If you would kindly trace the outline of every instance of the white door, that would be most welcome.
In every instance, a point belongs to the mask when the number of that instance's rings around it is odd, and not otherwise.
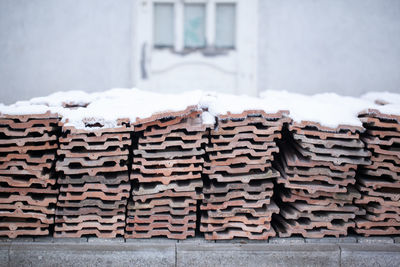
[[[258,0],[136,0],[135,2],[134,63],[135,78],[136,86],[141,89],[163,92],[177,92],[186,90],[206,90],[231,93],[257,95],[257,46],[258,23],[257,12]]]

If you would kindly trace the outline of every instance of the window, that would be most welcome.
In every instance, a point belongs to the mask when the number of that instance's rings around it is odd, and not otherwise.
[[[154,28],[153,33],[154,31],[154,46],[159,48],[168,47],[174,47],[174,5],[171,3],[155,3],[154,8],[154,23],[153,21]]]
[[[209,47],[213,47],[221,49],[234,49],[236,41],[236,5],[234,0],[230,2],[218,0],[198,0],[194,1],[170,0],[159,0],[160,2],[155,1],[153,8],[153,30],[154,48],[161,48],[170,47],[179,52],[185,49],[189,50]]]
[[[206,21],[205,10],[206,9],[205,4],[185,4],[184,7],[184,48],[200,48],[206,46],[205,33],[205,25]]]
[[[216,25],[215,42],[215,46],[221,48],[234,48],[235,45],[236,13],[236,9],[235,4],[228,4],[222,3],[224,4],[216,4]]]

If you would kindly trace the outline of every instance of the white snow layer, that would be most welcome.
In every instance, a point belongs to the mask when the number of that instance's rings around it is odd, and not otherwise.
[[[18,115],[37,114],[43,114],[51,110],[49,108],[48,106],[40,105],[34,105],[30,104],[27,102],[25,102],[24,105],[15,105],[17,104],[9,105],[5,105],[0,103],[0,114],[13,115]]]
[[[271,91],[273,90],[261,93],[261,98],[265,99],[267,102],[274,103],[278,102],[280,107],[290,111],[290,116],[295,122],[309,121],[316,122],[324,126],[335,128],[340,125],[362,126],[361,122],[358,118],[358,113],[361,111],[374,106],[372,102],[364,99],[345,96],[340,96],[334,93],[326,93],[311,95],[312,96],[282,91]]]
[[[86,105],[90,103],[100,97],[101,92],[91,94],[83,91],[67,91],[63,92],[57,92],[50,95],[49,96],[32,98],[31,100],[27,101],[19,101],[14,105],[22,106],[27,104],[40,105],[44,105],[50,107],[63,107],[67,105],[74,105],[81,106]]]
[[[39,97],[26,101],[21,101],[9,106],[0,104],[0,113],[12,115],[31,114],[38,114],[50,111],[59,114],[67,126],[73,126],[79,129],[83,129],[98,123],[107,128],[117,127],[118,119],[127,119],[134,123],[138,118],[144,119],[159,113],[179,111],[185,110],[189,106],[195,106],[199,109],[207,110],[202,115],[204,124],[214,124],[216,116],[230,113],[234,114],[241,113],[246,110],[263,110],[267,113],[275,113],[281,110],[289,110],[291,118],[296,122],[311,121],[319,123],[324,126],[335,128],[340,125],[362,126],[357,116],[359,112],[368,109],[377,109],[381,112],[400,116],[400,94],[376,92],[371,92],[359,98],[338,95],[334,93],[327,93],[312,95],[311,96],[283,91],[266,91],[261,93],[261,97],[252,97],[244,95],[234,95],[211,92],[194,91],[177,94],[163,94],[133,89],[112,89],[104,92],[88,93],[81,91],[58,92],[45,97]],[[378,99],[380,104],[374,103]]]
[[[369,92],[361,96],[361,98],[377,103],[379,105],[393,104],[397,104],[400,105],[400,94],[388,92]]]
[[[369,92],[371,93],[363,94],[362,98],[370,101],[375,103],[376,104],[374,108],[385,114],[399,115],[400,111],[400,94],[393,93],[389,92]]]
[[[227,114],[227,113],[236,114],[242,113],[243,111],[250,110],[262,110],[268,113],[275,113],[283,109],[279,102],[268,102],[263,99],[249,96],[245,95],[236,95],[220,93],[212,93],[205,93],[200,103],[200,107],[208,109],[211,114],[215,116]]]
[[[134,123],[138,118],[142,119],[150,117],[155,114],[164,112],[179,111],[185,110],[189,106],[198,106],[202,95],[202,91],[195,91],[178,94],[161,94],[133,89],[113,89],[102,93],[102,96],[93,101],[85,108],[70,109],[62,112],[63,117],[68,123],[68,125],[72,125],[78,128],[84,128],[87,122],[93,123],[98,121],[105,127],[115,127],[118,119],[128,119]]]

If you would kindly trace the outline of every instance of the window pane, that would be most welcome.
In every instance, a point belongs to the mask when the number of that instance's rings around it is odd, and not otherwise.
[[[185,4],[184,15],[184,43],[186,48],[192,48],[205,47],[205,4]]]
[[[225,4],[217,4],[216,9],[216,46],[223,48],[235,48],[235,39],[236,17],[236,8],[235,4],[223,3]]]
[[[155,3],[154,6],[154,47],[172,47],[174,44],[174,7],[172,3]]]

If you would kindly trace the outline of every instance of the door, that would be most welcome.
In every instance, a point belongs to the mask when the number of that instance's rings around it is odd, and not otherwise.
[[[192,90],[202,90],[241,94],[257,95],[257,42],[258,26],[257,10],[258,0],[135,0],[134,65],[136,87],[141,89],[162,92],[176,92]]]

